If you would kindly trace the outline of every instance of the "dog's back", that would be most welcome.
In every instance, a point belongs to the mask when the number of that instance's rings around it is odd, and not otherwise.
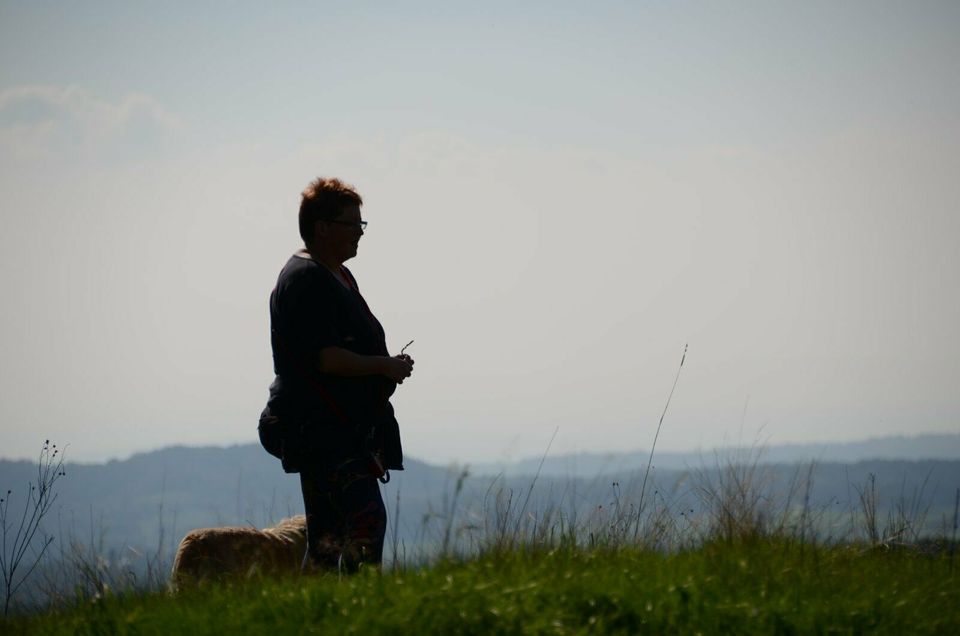
[[[305,519],[303,515],[282,521],[276,526],[262,531],[245,527],[207,528],[190,531],[180,543],[172,568],[172,583],[177,588],[210,580],[221,580],[226,578],[248,576],[257,573],[276,574],[293,573],[299,570],[306,547],[306,534]]]

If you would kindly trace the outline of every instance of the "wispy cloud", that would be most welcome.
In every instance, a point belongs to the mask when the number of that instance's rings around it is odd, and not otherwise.
[[[176,131],[182,127],[181,119],[152,97],[142,93],[129,93],[116,100],[106,99],[82,87],[47,85],[21,85],[0,90],[0,156],[10,159],[43,158],[52,154],[62,152],[87,154],[109,149],[117,144],[142,144],[146,139]]]

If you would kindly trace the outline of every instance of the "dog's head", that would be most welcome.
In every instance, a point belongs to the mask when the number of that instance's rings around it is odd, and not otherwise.
[[[274,526],[270,528],[266,528],[263,532],[297,543],[305,542],[306,538],[306,519],[304,515],[298,515],[290,518],[283,519]]]

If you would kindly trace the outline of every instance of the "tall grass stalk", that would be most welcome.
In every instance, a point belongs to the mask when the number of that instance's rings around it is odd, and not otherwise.
[[[465,468],[460,471],[457,478],[452,498],[449,499],[449,504],[445,500],[444,509],[445,524],[444,535],[441,550],[441,557],[448,558],[451,556],[450,551],[450,544],[453,531],[458,502],[464,486],[465,481],[469,475],[469,471]]]
[[[398,486],[396,495],[395,508],[392,527],[392,558],[391,571],[397,571],[398,567],[399,553],[398,555],[399,532],[400,499],[401,495],[401,490]]]
[[[647,483],[651,468],[656,445],[665,416],[678,382],[689,344],[685,344],[680,364],[664,408],[658,423],[647,464],[641,488],[633,539],[636,542],[640,529],[641,517],[644,511],[643,506]]]
[[[958,519],[958,515],[960,515],[960,488],[958,488],[956,492],[953,519],[952,534],[949,551],[950,563],[950,572],[953,573],[955,552],[957,543]]]
[[[540,475],[547,456],[558,433],[560,427],[556,427],[554,432],[541,459],[536,472],[527,491],[527,494],[519,513],[517,516],[517,521],[514,532],[516,538],[519,531],[520,524],[524,517],[535,485]]]

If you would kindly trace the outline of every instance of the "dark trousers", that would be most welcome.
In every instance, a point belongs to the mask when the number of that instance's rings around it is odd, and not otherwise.
[[[369,474],[364,462],[352,462],[333,470],[301,470],[300,475],[307,525],[307,548],[302,567],[306,571],[315,569],[345,572],[355,572],[363,563],[380,567],[386,529],[386,512],[377,479]]]

